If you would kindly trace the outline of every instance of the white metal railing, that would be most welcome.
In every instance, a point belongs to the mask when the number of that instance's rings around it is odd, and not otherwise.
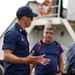
[[[61,6],[60,8],[61,4],[61,0],[57,0],[59,1],[58,6],[58,17],[60,17],[60,12]]]
[[[38,12],[39,16],[37,17],[49,16],[60,17],[60,13],[61,5],[61,0],[58,0],[58,6],[57,4],[50,6],[52,7],[52,11],[56,11],[54,12],[50,12],[49,14],[45,15],[40,15],[40,12],[39,14]],[[38,10],[39,12],[39,4],[38,7],[31,8],[35,11]],[[55,9],[54,10],[54,8],[55,8]],[[56,9],[58,10],[55,10]],[[62,8],[62,10],[63,10],[63,9]],[[56,13],[55,14],[55,12],[56,12]]]
[[[64,25],[70,34],[73,40],[75,41],[75,33],[71,26],[67,20],[68,19],[62,19],[62,21]]]

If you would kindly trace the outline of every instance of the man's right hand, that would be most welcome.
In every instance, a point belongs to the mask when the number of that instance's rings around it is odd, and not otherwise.
[[[43,64],[44,65],[49,64],[50,60],[51,59],[44,58],[45,54],[38,56],[33,56],[34,52],[33,50],[29,55],[25,58],[27,63],[32,64]]]

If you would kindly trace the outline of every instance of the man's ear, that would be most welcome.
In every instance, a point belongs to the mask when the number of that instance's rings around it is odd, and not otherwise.
[[[28,17],[24,16],[21,18],[25,21],[27,18]]]

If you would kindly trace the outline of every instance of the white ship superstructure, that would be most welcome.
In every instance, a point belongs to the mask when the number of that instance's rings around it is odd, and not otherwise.
[[[64,65],[65,65],[66,55],[66,53],[68,49],[70,44],[75,41],[75,7],[74,9],[75,0],[68,0],[68,7],[67,9],[63,9],[63,17],[60,17],[60,13],[61,7],[60,8],[61,4],[61,0],[59,0],[58,5],[57,4],[57,0],[51,0],[52,3],[51,8],[52,8],[50,12],[49,13],[45,15],[41,15],[40,12],[40,6],[39,8],[40,3],[37,2],[37,0],[33,1],[29,1],[27,4],[27,6],[30,6],[34,12],[38,13],[40,15],[36,18],[34,18],[34,19],[31,26],[30,27],[26,29],[28,33],[28,39],[30,43],[30,51],[32,47],[35,42],[43,38],[43,32],[44,26],[50,23],[53,23],[51,24],[55,25],[56,29],[55,37],[54,39],[58,41],[61,45],[64,50],[63,56],[64,60]],[[3,51],[1,50],[2,48],[2,43],[5,32],[11,28],[17,20],[17,19],[16,17],[7,29],[6,29],[2,35],[1,37],[0,35],[0,51],[1,49],[0,54],[0,60],[2,63],[3,59]],[[46,11],[48,7],[46,6],[44,6],[45,10]],[[0,67],[3,73],[3,68],[1,64],[1,67]],[[65,71],[65,66],[64,67],[64,73]]]

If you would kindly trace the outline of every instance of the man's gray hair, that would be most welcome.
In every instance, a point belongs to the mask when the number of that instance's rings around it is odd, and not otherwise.
[[[54,25],[45,25],[44,30],[54,30],[54,33],[56,29]]]

